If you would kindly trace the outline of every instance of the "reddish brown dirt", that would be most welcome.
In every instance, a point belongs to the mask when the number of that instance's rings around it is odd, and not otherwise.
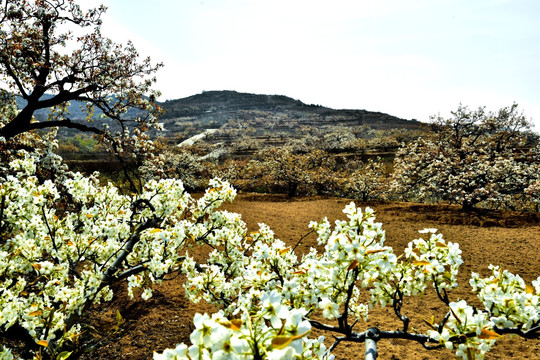
[[[529,283],[540,275],[540,215],[495,211],[482,211],[463,213],[457,207],[403,203],[372,203],[359,205],[363,207],[370,206],[376,210],[377,221],[382,222],[387,236],[386,244],[392,246],[396,253],[401,253],[409,241],[418,237],[418,230],[428,227],[439,229],[447,241],[458,242],[462,250],[464,263],[461,268],[459,282],[461,287],[450,292],[450,300],[467,299],[474,302],[467,282],[472,270],[487,276],[488,264],[495,264],[521,275]],[[181,286],[183,279],[179,276],[154,288],[154,297],[145,302],[139,299],[129,300],[121,290],[112,303],[92,310],[89,317],[91,338],[87,337],[85,344],[94,346],[80,359],[151,359],[153,350],[159,351],[181,342],[189,343],[193,315],[197,312],[213,312],[212,307],[202,304],[192,304],[184,298]],[[267,223],[283,241],[294,244],[309,231],[307,226],[311,220],[319,220],[326,216],[331,222],[345,217],[341,210],[350,200],[327,198],[303,198],[290,201],[280,196],[264,195],[240,195],[234,203],[226,206],[227,210],[238,212],[251,229],[256,229],[259,222]],[[379,359],[454,359],[453,353],[445,349],[428,351],[418,344],[402,340],[382,340],[378,342]],[[486,359],[540,359],[540,341],[506,337],[496,343]],[[427,295],[407,299],[402,312],[411,318],[411,325],[420,331],[427,330],[421,319],[429,319],[433,314],[439,321],[446,311],[430,290]],[[382,330],[396,330],[401,326],[389,307],[372,309],[368,323],[357,324],[354,330],[361,332],[375,325]],[[363,359],[364,344],[340,344],[334,353],[337,359]],[[315,244],[315,237],[311,236],[303,240],[297,250],[304,251]],[[117,309],[125,320],[115,332],[115,314]],[[326,339],[331,339],[331,334],[326,334]]]

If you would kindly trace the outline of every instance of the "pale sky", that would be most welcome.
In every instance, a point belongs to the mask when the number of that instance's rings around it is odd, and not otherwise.
[[[103,33],[118,43],[132,40],[142,54],[166,65],[158,73],[157,87],[163,94],[160,100],[181,98],[210,90],[233,90],[252,93],[285,95],[309,104],[317,104],[338,109],[363,109],[382,112],[403,118],[427,121],[430,115],[440,114],[446,118],[461,103],[470,107],[486,106],[489,111],[517,102],[524,113],[536,123],[536,132],[540,131],[540,1],[535,0],[263,0],[86,0],[83,3],[102,3],[109,8],[104,19]]]

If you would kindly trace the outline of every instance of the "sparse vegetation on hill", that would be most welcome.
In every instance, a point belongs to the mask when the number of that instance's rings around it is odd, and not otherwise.
[[[221,138],[216,138],[217,141],[231,137],[235,139],[240,138],[254,138],[264,143],[276,137],[300,138],[305,133],[306,129],[315,128],[320,132],[336,127],[344,127],[355,133],[358,128],[367,127],[373,130],[406,129],[411,131],[420,129],[421,123],[415,120],[404,120],[391,115],[363,110],[337,110],[315,105],[307,105],[298,100],[280,95],[260,95],[230,91],[210,91],[181,99],[167,101],[161,104],[165,112],[162,119],[166,131],[159,135],[166,139],[178,142],[184,139],[210,128],[220,128]]]

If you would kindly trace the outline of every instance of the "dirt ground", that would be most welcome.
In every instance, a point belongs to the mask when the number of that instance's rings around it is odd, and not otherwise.
[[[369,206],[375,209],[378,222],[382,222],[387,236],[386,245],[393,246],[395,253],[401,253],[409,241],[420,236],[417,231],[427,227],[439,229],[446,241],[459,242],[464,262],[460,269],[459,288],[450,292],[450,300],[466,299],[474,302],[468,283],[471,271],[488,274],[487,264],[498,265],[520,275],[529,283],[540,275],[540,214],[531,214],[494,211],[478,211],[465,214],[456,207],[441,205],[426,205],[407,203],[356,203],[362,207]],[[87,353],[81,355],[79,359],[151,359],[153,351],[159,351],[182,342],[189,343],[189,335],[192,330],[192,318],[195,313],[213,312],[214,308],[203,304],[192,304],[184,298],[181,285],[184,279],[178,276],[154,288],[154,296],[147,302],[140,299],[129,300],[122,289],[111,304],[93,309],[88,318],[91,327],[85,340],[85,346],[91,346]],[[269,225],[280,239],[293,245],[308,231],[308,222],[326,217],[331,221],[345,218],[342,210],[349,200],[330,198],[299,198],[292,201],[280,196],[243,194],[226,206],[227,210],[239,213],[251,229],[256,229],[258,223],[263,222]],[[379,359],[454,359],[453,353],[447,349],[427,351],[419,344],[403,340],[382,340],[378,342]],[[421,319],[428,319],[433,315],[440,321],[446,311],[431,290],[426,295],[406,299],[402,312],[411,318],[411,326],[420,331],[427,331]],[[528,340],[506,337],[498,341],[486,359],[540,359],[540,340]],[[383,330],[397,330],[401,325],[389,307],[385,308],[376,307],[371,312],[367,323],[358,323],[354,329],[361,333],[374,325]],[[342,344],[333,352],[337,359],[363,359],[364,344]],[[302,241],[297,251],[305,251],[316,242],[312,235]],[[124,321],[117,327],[116,314],[118,310]],[[326,339],[331,343],[332,336],[326,333]]]

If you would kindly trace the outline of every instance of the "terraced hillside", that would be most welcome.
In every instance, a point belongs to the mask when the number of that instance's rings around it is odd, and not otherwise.
[[[283,95],[260,95],[230,91],[209,91],[182,99],[166,101],[160,105],[166,110],[162,119],[165,131],[157,135],[170,144],[178,144],[209,129],[220,129],[201,138],[202,142],[210,145],[221,144],[226,146],[244,144],[238,152],[243,153],[265,146],[277,146],[310,136],[320,140],[331,134],[352,139],[378,137],[382,131],[397,133],[408,133],[420,130],[423,124],[416,120],[407,120],[383,113],[364,110],[337,110],[317,105],[309,105]]]

